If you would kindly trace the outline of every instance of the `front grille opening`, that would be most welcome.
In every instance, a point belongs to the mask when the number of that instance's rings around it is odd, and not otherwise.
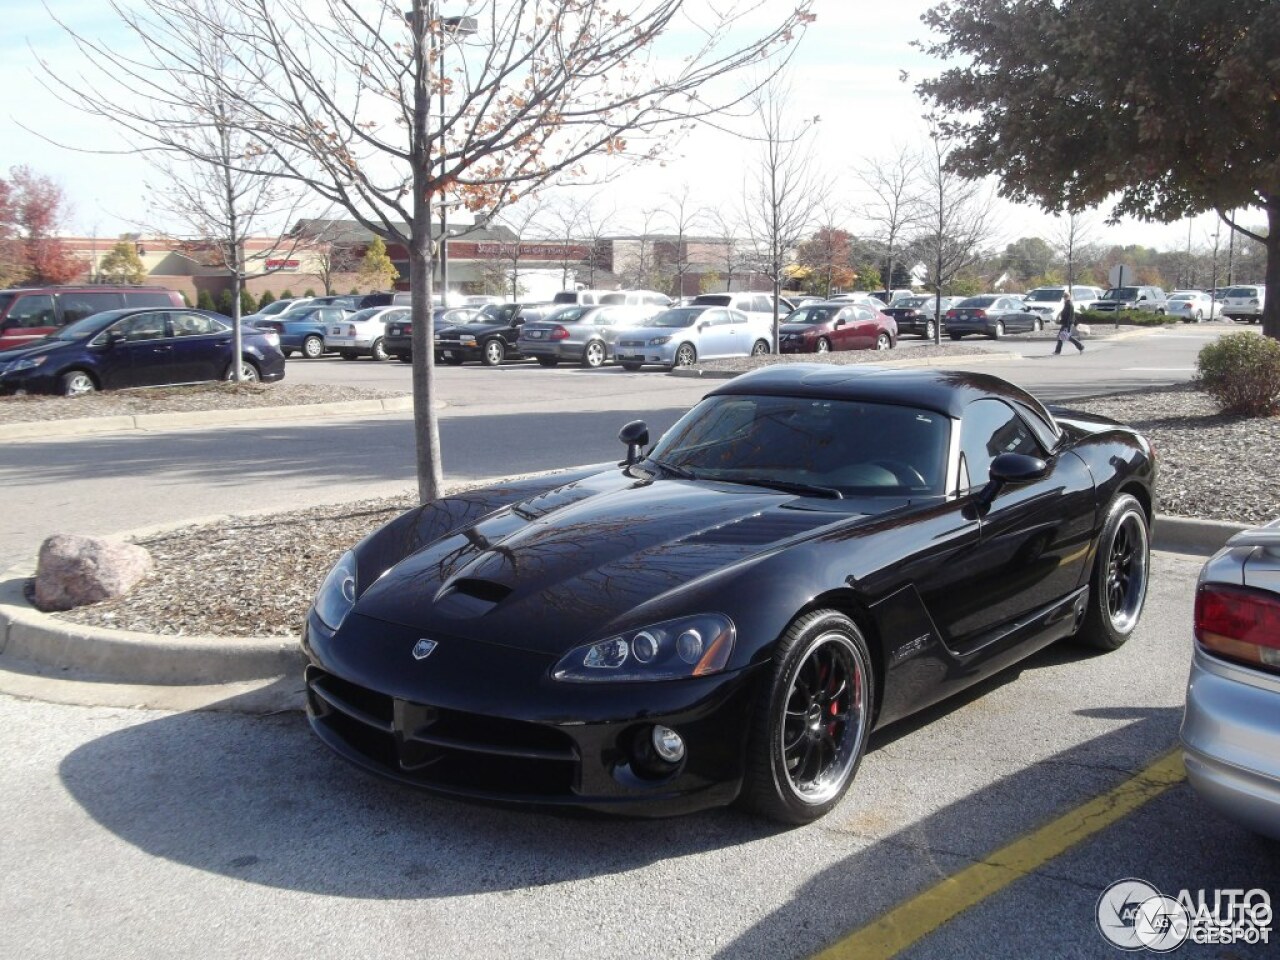
[[[307,683],[318,687],[335,698],[370,716],[387,727],[392,725],[394,718],[393,698],[312,668],[308,670]]]

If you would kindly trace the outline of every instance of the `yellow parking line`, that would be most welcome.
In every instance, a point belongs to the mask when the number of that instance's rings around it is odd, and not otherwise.
[[[956,916],[993,895],[1143,806],[1186,778],[1180,748],[1173,748],[1116,788],[1072,810],[1031,833],[1003,847],[983,860],[945,879],[822,951],[814,960],[874,960],[894,957]]]

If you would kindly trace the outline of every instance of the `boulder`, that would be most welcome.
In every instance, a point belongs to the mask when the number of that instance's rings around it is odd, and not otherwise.
[[[92,537],[60,534],[49,537],[40,547],[33,600],[37,608],[45,611],[66,610],[124,595],[153,570],[154,562],[149,552],[141,546]]]

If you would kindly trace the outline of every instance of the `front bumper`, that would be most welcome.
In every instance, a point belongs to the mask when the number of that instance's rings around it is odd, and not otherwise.
[[[644,365],[654,365],[673,366],[677,344],[673,342],[668,344],[658,345],[651,345],[647,344],[639,346],[618,344],[615,347],[615,359],[620,363],[634,363]]]
[[[582,359],[585,347],[583,343],[564,341],[529,340],[525,338],[521,338],[518,345],[521,354],[528,357],[543,357],[566,361],[578,361]]]
[[[438,646],[426,660],[415,661],[410,653],[422,631],[351,614],[337,639],[311,615],[302,640],[311,663],[306,672],[307,714],[319,739],[346,759],[373,773],[429,791],[462,798],[650,816],[674,815],[731,803],[741,788],[746,742],[758,671],[748,670],[677,682],[582,684],[552,680],[553,657],[434,633]],[[658,722],[677,730],[686,742],[686,755],[679,764],[657,771],[643,755],[648,732]]]
[[[437,339],[434,343],[434,350],[437,357],[461,357],[464,361],[477,360],[481,359],[482,353],[479,343],[462,343],[458,341]]]
[[[31,394],[56,394],[60,392],[58,378],[51,369],[47,371],[42,367],[20,370],[0,374],[0,395]]]
[[[1197,649],[1193,657],[1180,736],[1189,783],[1205,801],[1229,818],[1261,834],[1280,839],[1280,678],[1214,658]]]
[[[782,339],[779,343],[779,353],[784,354],[817,353],[817,338],[813,339],[790,340]]]

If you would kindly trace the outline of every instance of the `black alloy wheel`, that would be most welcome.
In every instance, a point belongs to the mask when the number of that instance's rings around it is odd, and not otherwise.
[[[309,359],[318,359],[324,354],[324,343],[322,338],[318,336],[312,335],[306,337],[302,344],[302,354]]]
[[[1131,494],[1118,494],[1108,508],[1091,575],[1087,611],[1077,639],[1084,644],[1105,650],[1113,650],[1123,645],[1137,626],[1144,604],[1148,586],[1150,562],[1149,526],[1144,509]]]
[[[498,366],[503,362],[506,356],[506,348],[502,340],[496,337],[488,340],[484,343],[482,350],[482,363],[487,366]]]
[[[605,345],[600,341],[593,340],[587,344],[584,350],[582,361],[583,366],[589,368],[598,368],[604,364],[607,356],[607,351]]]
[[[860,630],[850,618],[836,610],[819,610],[800,616],[790,625],[778,643],[770,686],[762,695],[754,716],[742,801],[761,814],[786,823],[801,824],[816,820],[835,806],[847,790],[865,751],[874,710],[875,681],[869,649]]]

